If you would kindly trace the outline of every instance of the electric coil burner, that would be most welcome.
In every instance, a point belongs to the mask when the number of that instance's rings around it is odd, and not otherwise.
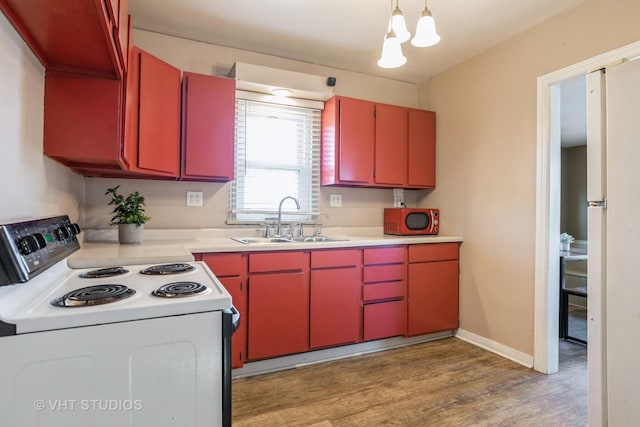
[[[114,284],[104,284],[102,285],[97,285],[81,288],[67,293],[51,302],[52,305],[62,307],[69,307],[88,306],[106,304],[118,301],[129,297],[135,294],[135,290],[131,289],[124,285]]]
[[[141,274],[150,275],[166,275],[177,274],[191,271],[196,268],[191,265],[183,263],[176,263],[174,264],[169,264],[155,265],[144,269],[140,271]]]
[[[90,279],[99,278],[105,278],[117,276],[125,274],[129,272],[129,270],[127,270],[122,267],[107,267],[109,268],[104,268],[90,271],[83,273],[78,276],[81,278],[86,278]]]
[[[167,298],[184,297],[192,296],[200,294],[204,292],[208,292],[210,290],[204,285],[196,282],[186,281],[175,282],[164,285],[152,292],[154,296]]]

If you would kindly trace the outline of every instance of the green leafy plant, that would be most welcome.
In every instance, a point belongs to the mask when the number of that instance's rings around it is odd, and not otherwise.
[[[560,236],[560,242],[563,243],[568,243],[570,244],[574,242],[575,240],[573,236],[567,233],[562,233]]]
[[[111,225],[126,224],[135,224],[139,226],[152,218],[145,214],[145,198],[137,192],[132,193],[125,197],[117,193],[120,186],[119,185],[113,188],[109,188],[105,193],[105,195],[111,194],[112,198],[108,205],[114,205],[113,216],[110,223]]]

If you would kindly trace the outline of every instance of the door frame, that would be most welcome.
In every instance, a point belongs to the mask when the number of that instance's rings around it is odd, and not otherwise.
[[[625,58],[632,58],[640,55],[640,40],[542,76],[537,79],[537,139],[535,265],[534,334],[534,369],[540,372],[550,374],[558,371],[558,320],[559,298],[558,286],[559,270],[559,246],[558,242],[560,218],[560,143],[557,138],[552,138],[555,124],[551,113],[553,103],[557,101],[558,94],[556,84],[568,79],[619,63]],[[606,406],[605,397],[593,399],[596,394],[589,392],[589,415],[591,420],[596,420]],[[589,356],[588,373],[591,378],[601,378],[602,361],[597,361]],[[595,349],[603,348],[600,337],[590,337],[589,347]],[[599,386],[601,391],[606,389],[606,384],[589,382],[590,387]],[[602,325],[606,323],[606,319],[599,319]]]

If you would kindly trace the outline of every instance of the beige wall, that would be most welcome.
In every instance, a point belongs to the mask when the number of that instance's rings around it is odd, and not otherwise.
[[[640,26],[637,21],[640,11],[640,2],[636,0],[588,0],[580,6],[521,35],[438,75],[419,86],[419,107],[436,110],[437,116],[437,189],[421,198],[420,204],[441,207],[441,233],[465,236],[461,251],[461,328],[530,355],[533,351],[534,309],[534,264],[536,172],[536,81],[537,77],[640,39]]]
[[[135,30],[134,35],[135,44],[182,70],[215,75],[226,75],[236,61],[324,76],[337,77],[336,94],[411,107],[417,106],[417,85],[413,84],[265,55],[247,51],[202,43],[140,30]],[[146,198],[149,213],[153,219],[145,226],[149,228],[200,228],[225,226],[229,184],[99,179],[90,178],[86,182],[85,227],[106,227],[109,220],[109,210],[106,204],[108,200],[104,195],[106,188],[120,184],[123,191],[140,191]],[[322,222],[328,226],[382,226],[382,208],[393,206],[392,189],[322,188],[321,193],[320,210],[331,218]],[[185,207],[186,190],[203,191],[204,203],[203,208]],[[329,194],[342,194],[343,208],[329,208]],[[405,191],[405,201],[410,206],[416,206],[417,191]]]
[[[566,232],[572,235],[576,240],[587,240],[587,152],[586,145],[566,148],[561,149],[562,165],[561,208],[561,232]]]
[[[83,201],[84,179],[43,156],[42,151],[44,75],[44,69],[4,16],[0,14],[0,142],[2,149],[0,160],[0,193],[2,200],[2,208],[0,212],[0,223],[12,220],[60,214],[69,214],[74,221],[79,219]]]

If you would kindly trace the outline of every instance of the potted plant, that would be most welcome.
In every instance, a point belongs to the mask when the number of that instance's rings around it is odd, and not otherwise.
[[[563,251],[568,251],[570,250],[570,246],[575,240],[573,236],[567,233],[562,233],[560,236],[560,250]]]
[[[109,188],[104,195],[112,195],[112,198],[108,204],[116,206],[112,212],[113,216],[110,221],[110,225],[118,225],[118,236],[120,244],[126,244],[141,243],[143,237],[144,223],[151,219],[145,212],[145,198],[137,192],[132,193],[125,197],[118,193],[119,185],[113,188]]]

